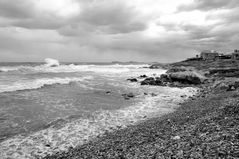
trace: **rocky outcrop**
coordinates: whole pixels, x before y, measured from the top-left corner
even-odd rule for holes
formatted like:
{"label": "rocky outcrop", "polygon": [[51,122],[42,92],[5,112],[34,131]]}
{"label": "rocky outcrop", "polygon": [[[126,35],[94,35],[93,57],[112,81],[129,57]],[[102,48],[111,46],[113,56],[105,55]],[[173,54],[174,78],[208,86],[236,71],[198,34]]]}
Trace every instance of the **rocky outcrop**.
{"label": "rocky outcrop", "polygon": [[169,69],[168,69],[166,73],[169,74],[170,73],[181,72],[190,71],[192,70],[188,68],[181,66],[183,67],[173,67]]}
{"label": "rocky outcrop", "polygon": [[180,72],[172,73],[168,74],[168,78],[173,82],[178,82],[184,84],[189,84],[189,85],[193,84],[195,85],[203,83],[204,79],[205,80],[203,76],[194,72],[184,71],[186,72]]}
{"label": "rocky outcrop", "polygon": [[236,78],[229,78],[231,79],[226,79],[218,80],[214,83],[212,87],[217,90],[220,90],[233,91],[239,88],[239,80]]}
{"label": "rocky outcrop", "polygon": [[153,69],[169,69],[169,68],[168,64],[156,63],[154,64],[153,64],[148,68]]}
{"label": "rocky outcrop", "polygon": [[210,69],[209,71],[209,75],[212,75],[222,77],[239,77],[239,68],[233,68],[227,67],[229,68],[220,68]]}
{"label": "rocky outcrop", "polygon": [[146,80],[141,81],[141,85],[151,85],[164,86],[164,84],[159,77],[154,78],[156,77],[150,77],[148,78],[144,79]]}
{"label": "rocky outcrop", "polygon": [[149,77],[142,81],[141,80],[141,85],[149,85],[166,86],[176,86],[181,87],[185,86],[198,85],[204,82],[206,79],[204,76],[197,72],[193,70],[189,70],[185,68],[173,68],[175,69],[171,69],[166,73],[168,74],[163,74],[159,77]]}

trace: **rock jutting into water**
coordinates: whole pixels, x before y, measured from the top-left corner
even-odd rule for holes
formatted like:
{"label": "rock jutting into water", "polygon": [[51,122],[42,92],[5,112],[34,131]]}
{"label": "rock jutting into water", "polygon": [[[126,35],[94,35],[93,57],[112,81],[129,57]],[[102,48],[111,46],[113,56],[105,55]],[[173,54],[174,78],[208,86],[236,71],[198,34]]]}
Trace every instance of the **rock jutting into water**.
{"label": "rock jutting into water", "polygon": [[197,85],[203,83],[206,79],[206,77],[205,77],[198,72],[194,70],[190,70],[185,68],[174,68],[170,70],[165,74],[163,74],[159,77],[149,77],[141,81],[141,85],[147,85],[166,86],[177,86],[181,87],[186,86]]}

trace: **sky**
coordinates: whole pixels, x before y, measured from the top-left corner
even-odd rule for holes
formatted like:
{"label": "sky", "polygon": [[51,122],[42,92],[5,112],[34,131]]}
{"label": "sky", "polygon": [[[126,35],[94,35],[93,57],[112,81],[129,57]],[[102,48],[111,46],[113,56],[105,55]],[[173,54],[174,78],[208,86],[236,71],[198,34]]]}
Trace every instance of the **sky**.
{"label": "sky", "polygon": [[0,0],[0,61],[5,62],[37,62],[42,61],[46,58],[54,58],[61,61],[72,62],[99,62],[122,61],[163,62],[170,62],[179,61],[189,57],[193,57],[201,51],[205,49],[210,50],[216,50],[227,53],[239,48],[239,1],[237,0]]}

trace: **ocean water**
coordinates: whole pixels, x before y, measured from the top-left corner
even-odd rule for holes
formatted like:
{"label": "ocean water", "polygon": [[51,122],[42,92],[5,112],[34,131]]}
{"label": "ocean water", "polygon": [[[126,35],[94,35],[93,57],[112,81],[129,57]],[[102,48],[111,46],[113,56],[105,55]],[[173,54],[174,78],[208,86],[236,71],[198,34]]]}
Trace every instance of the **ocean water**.
{"label": "ocean water", "polygon": [[[56,60],[46,58],[45,63],[0,63],[0,156],[3,158],[36,158],[61,151],[65,151],[69,148],[82,144],[101,135],[106,131],[111,131],[128,126],[155,116],[159,116],[172,111],[177,108],[178,104],[197,91],[193,88],[175,88],[148,86],[142,86],[138,83],[133,83],[126,80],[127,78],[141,76],[139,75],[157,76],[165,72],[165,70],[159,69],[148,69],[146,64],[115,64],[111,63],[97,64],[61,64]],[[132,93],[136,96],[126,101],[121,94]]]}

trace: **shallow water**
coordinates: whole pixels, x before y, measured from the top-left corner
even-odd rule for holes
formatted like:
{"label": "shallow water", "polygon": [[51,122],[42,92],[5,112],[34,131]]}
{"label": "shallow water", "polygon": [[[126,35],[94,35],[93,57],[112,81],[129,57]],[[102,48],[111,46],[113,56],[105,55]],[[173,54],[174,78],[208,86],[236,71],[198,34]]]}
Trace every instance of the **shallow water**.
{"label": "shallow water", "polygon": [[[176,108],[178,103],[184,100],[180,95],[190,95],[196,92],[191,88],[178,89],[180,88],[155,87],[153,86],[141,86],[137,83],[132,83],[126,80],[128,77],[137,77],[144,74],[149,75],[159,75],[165,72],[165,70],[156,69],[152,70],[145,68],[141,68],[147,65],[120,65],[116,64],[98,65],[80,65],[66,64],[55,67],[49,67],[49,65],[39,64],[23,64],[17,65],[9,65],[0,66],[0,137],[2,142],[0,144],[0,156],[16,158],[34,158],[38,156],[43,156],[60,151],[66,150],[70,147],[74,147],[96,137],[102,134],[106,131],[112,131],[117,128],[121,128],[155,116],[159,116],[172,111]],[[137,96],[129,100],[125,100],[122,96],[123,93],[128,93],[131,92]],[[152,93],[158,94],[156,97]]]}

